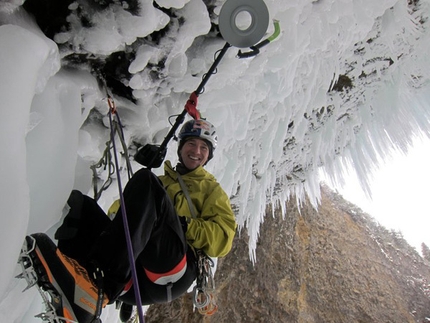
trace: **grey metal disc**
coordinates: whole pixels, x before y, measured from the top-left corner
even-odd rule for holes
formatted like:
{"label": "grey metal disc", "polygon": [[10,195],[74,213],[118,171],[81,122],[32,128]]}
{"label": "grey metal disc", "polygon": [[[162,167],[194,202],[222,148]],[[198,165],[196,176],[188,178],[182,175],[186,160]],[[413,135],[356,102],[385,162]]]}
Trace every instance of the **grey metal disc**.
{"label": "grey metal disc", "polygon": [[[230,45],[241,48],[245,48],[257,44],[267,31],[269,22],[269,13],[266,5],[263,0],[227,0],[222,7],[219,16],[219,27],[222,36]],[[245,27],[237,25],[238,21],[241,17],[248,21]],[[238,17],[239,13],[242,15]]]}

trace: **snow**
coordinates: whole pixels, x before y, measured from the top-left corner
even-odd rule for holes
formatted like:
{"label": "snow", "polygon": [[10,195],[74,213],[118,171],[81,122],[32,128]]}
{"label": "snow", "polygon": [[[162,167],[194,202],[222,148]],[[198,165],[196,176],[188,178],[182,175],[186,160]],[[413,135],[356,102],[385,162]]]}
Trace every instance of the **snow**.
{"label": "snow", "polygon": [[[396,149],[407,153],[414,137],[420,134],[429,135],[430,69],[428,20],[423,26],[417,22],[429,15],[430,1],[422,0],[419,10],[412,10],[401,0],[286,1],[266,0],[271,18],[279,20],[283,34],[252,59],[237,59],[237,48],[229,49],[199,99],[199,109],[218,129],[219,145],[207,169],[217,177],[237,208],[237,220],[241,228],[246,227],[250,235],[250,256],[255,262],[255,249],[267,202],[280,205],[292,197],[300,204],[307,195],[316,208],[320,199],[318,168],[324,167],[327,177],[337,185],[344,183],[346,164],[357,175],[364,190],[371,195],[369,179],[380,163]],[[2,213],[0,220],[2,272],[0,279],[0,322],[36,322],[33,316],[41,311],[40,300],[33,289],[22,294],[23,284],[12,277],[19,272],[15,262],[25,234],[42,231],[52,235],[61,220],[63,207],[70,191],[75,188],[92,195],[90,166],[100,160],[109,136],[106,117],[96,118],[108,112],[105,95],[90,72],[60,68],[60,61],[68,52],[59,50],[56,44],[44,36],[29,16],[20,7],[23,1],[2,1],[0,5],[0,108],[2,112],[0,144],[2,155],[0,188]],[[184,24],[171,26],[168,37],[163,38],[157,47],[142,43],[129,69],[133,76],[130,83],[139,102],[135,105],[121,98],[115,98],[123,124],[127,143],[160,143],[170,128],[168,117],[180,113],[190,93],[196,89],[224,42],[217,37],[201,37],[209,32],[211,21],[202,0],[177,1],[157,0],[158,5],[167,8],[174,7],[184,19]],[[71,31],[55,35],[57,43],[71,42],[75,52],[105,55],[124,48],[139,38],[161,29],[169,22],[170,17],[144,0],[142,14],[133,16],[118,5],[112,5],[101,14],[96,12],[92,15],[95,25],[90,29],[83,27],[76,13],[76,3],[72,4]],[[354,87],[344,92],[330,91],[340,74],[348,74],[354,81]],[[165,57],[166,68],[158,79],[151,78],[147,67]],[[98,203],[105,209],[119,196],[113,184]],[[104,312],[104,322],[117,322],[117,313],[110,308]],[[167,159],[176,160],[176,145],[173,141],[169,146]],[[218,13],[223,1],[216,1]],[[273,33],[273,26],[269,26],[268,34]]]}

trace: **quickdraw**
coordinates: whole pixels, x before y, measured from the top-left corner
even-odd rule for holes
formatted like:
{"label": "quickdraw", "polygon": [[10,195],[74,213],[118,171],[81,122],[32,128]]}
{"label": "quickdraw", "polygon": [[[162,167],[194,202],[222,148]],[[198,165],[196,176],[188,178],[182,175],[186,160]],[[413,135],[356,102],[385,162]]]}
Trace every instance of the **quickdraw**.
{"label": "quickdraw", "polygon": [[200,314],[209,316],[214,314],[218,308],[214,294],[215,290],[215,284],[213,275],[212,271],[212,267],[214,267],[214,263],[212,259],[205,254],[200,250],[197,251],[198,263],[198,273],[196,281],[196,285],[193,290],[193,304],[198,310]]}
{"label": "quickdraw", "polygon": [[[96,163],[90,166],[93,176],[92,180],[93,188],[94,199],[98,201],[104,191],[111,185],[113,180],[112,176],[115,172],[115,166],[112,157],[111,150],[113,149],[112,138],[106,142],[106,147],[100,160]],[[117,133],[120,140],[123,151],[123,155],[126,161],[129,179],[133,176],[133,172],[131,164],[127,146],[124,138],[123,127],[120,120],[114,100],[108,95],[108,99],[109,113],[116,116],[116,117],[112,124],[114,133]],[[108,170],[106,179],[103,183],[99,190],[98,184],[101,179],[98,173],[98,169],[103,168],[104,171]]]}
{"label": "quickdraw", "polygon": [[[110,152],[112,148],[110,140],[106,142],[106,147],[101,158],[97,163],[90,166],[93,174],[92,180],[93,188],[94,200],[98,201],[103,192],[111,185],[112,181],[112,176],[115,172],[114,165],[112,161],[112,156]],[[99,189],[98,184],[101,179],[98,173],[98,169],[103,167],[103,171],[104,170],[108,169],[107,177]]]}

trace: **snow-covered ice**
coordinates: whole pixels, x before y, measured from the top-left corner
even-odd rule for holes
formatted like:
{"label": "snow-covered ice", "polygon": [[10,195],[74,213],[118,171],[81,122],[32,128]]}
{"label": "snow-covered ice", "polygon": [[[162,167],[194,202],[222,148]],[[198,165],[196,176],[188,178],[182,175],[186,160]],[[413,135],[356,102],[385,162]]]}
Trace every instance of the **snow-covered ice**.
{"label": "snow-covered ice", "polygon": [[[319,199],[319,168],[324,167],[328,177],[337,183],[343,182],[345,164],[357,173],[363,187],[369,192],[368,181],[371,172],[377,168],[379,161],[396,149],[406,151],[416,134],[429,135],[430,69],[429,0],[421,0],[417,8],[398,0],[288,1],[266,0],[271,18],[280,21],[282,35],[252,59],[237,59],[237,48],[229,49],[199,99],[199,110],[218,128],[219,144],[214,158],[207,167],[219,180],[237,208],[237,221],[250,233],[250,254],[253,259],[260,226],[267,202],[282,205],[289,198],[296,198],[299,205],[306,194],[316,207]],[[23,286],[12,277],[18,272],[16,261],[25,234],[37,231],[52,232],[61,219],[62,209],[71,189],[77,188],[92,195],[90,166],[100,159],[109,136],[106,117],[108,107],[105,95],[98,87],[95,78],[87,71],[61,68],[61,60],[67,53],[43,35],[29,16],[19,7],[23,1],[1,1],[0,6],[0,99],[1,199],[2,215],[0,219],[2,273],[0,277],[0,322],[37,322],[31,317],[41,311],[40,301],[33,290],[22,294]],[[128,143],[160,143],[169,130],[168,116],[180,113],[190,93],[196,89],[203,75],[214,61],[214,53],[225,45],[219,37],[203,37],[210,31],[211,19],[202,0],[177,1],[157,0],[158,6],[177,9],[185,24],[170,27],[170,34],[156,47],[142,43],[128,70],[133,76],[129,84],[138,100],[136,105],[120,97],[115,98]],[[144,1],[140,1],[145,10],[135,17],[116,4],[93,16],[94,28],[84,29],[74,14],[70,16],[71,30],[55,36],[57,43],[71,42],[77,52],[105,55],[124,48],[136,40],[164,27],[169,21],[169,16]],[[341,92],[331,90],[340,75],[348,75],[355,86]],[[150,77],[148,66],[158,61],[165,56],[165,68],[157,81]],[[106,210],[118,194],[113,184],[98,203]],[[117,315],[112,308],[104,312],[104,322],[117,322]],[[169,144],[168,159],[176,160],[176,143]],[[217,1],[216,13],[224,1]],[[274,32],[270,24],[268,34]]]}

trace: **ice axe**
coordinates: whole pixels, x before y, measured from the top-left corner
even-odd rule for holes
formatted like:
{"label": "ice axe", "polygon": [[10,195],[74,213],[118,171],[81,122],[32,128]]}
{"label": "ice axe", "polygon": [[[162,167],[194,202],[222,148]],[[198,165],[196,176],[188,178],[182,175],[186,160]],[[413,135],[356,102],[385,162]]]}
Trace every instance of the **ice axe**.
{"label": "ice axe", "polygon": [[197,98],[203,91],[205,85],[209,79],[215,72],[216,68],[229,48],[233,46],[240,48],[245,48],[250,47],[252,50],[243,54],[239,49],[238,58],[245,58],[254,56],[259,53],[259,49],[278,37],[279,33],[279,23],[275,20],[275,34],[257,44],[265,34],[267,30],[269,22],[269,12],[263,0],[227,0],[222,7],[219,16],[219,28],[222,36],[226,42],[223,48],[219,52],[214,62],[208,71],[204,76],[199,86],[191,95],[183,111],[177,117],[169,132],[164,139],[161,145],[147,144],[138,151],[134,158],[136,162],[150,169],[160,167],[163,162],[167,152],[167,144],[173,137],[176,131],[183,122],[187,113],[196,118],[191,110],[194,101],[194,110],[197,104]]}

